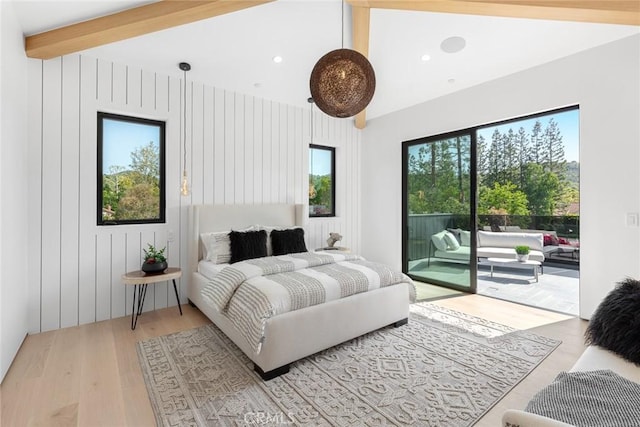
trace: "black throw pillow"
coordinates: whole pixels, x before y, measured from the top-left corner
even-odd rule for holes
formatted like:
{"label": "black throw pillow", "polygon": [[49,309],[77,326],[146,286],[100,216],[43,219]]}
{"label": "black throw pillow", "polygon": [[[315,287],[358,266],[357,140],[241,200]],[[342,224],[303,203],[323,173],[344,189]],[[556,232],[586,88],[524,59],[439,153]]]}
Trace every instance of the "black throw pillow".
{"label": "black throw pillow", "polygon": [[258,258],[267,256],[267,248],[266,241],[267,235],[265,230],[261,230],[257,231],[250,231],[244,232],[232,231],[229,233],[231,252],[231,256],[230,263],[233,263],[249,259]]}
{"label": "black throw pillow", "polygon": [[307,252],[307,250],[304,238],[304,229],[300,228],[293,228],[295,229],[275,230],[271,231],[270,235],[273,253],[274,256],[294,253]]}
{"label": "black throw pillow", "polygon": [[597,308],[589,323],[585,335],[586,344],[595,345],[608,350],[633,363],[640,366],[640,281],[628,278],[617,285],[605,298]]}

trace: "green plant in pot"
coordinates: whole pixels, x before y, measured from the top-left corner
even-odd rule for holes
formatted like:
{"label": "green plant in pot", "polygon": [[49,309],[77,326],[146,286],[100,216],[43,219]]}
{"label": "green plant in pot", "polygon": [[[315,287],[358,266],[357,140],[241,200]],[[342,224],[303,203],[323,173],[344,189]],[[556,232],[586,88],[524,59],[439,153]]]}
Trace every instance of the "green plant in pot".
{"label": "green plant in pot", "polygon": [[530,247],[525,245],[519,245],[515,247],[516,257],[518,261],[523,262],[527,261],[529,257]]}
{"label": "green plant in pot", "polygon": [[141,269],[144,272],[148,274],[158,274],[162,272],[167,269],[168,265],[167,260],[164,254],[166,247],[160,250],[156,249],[152,244],[148,244],[148,249],[143,249],[144,255],[144,260]]}

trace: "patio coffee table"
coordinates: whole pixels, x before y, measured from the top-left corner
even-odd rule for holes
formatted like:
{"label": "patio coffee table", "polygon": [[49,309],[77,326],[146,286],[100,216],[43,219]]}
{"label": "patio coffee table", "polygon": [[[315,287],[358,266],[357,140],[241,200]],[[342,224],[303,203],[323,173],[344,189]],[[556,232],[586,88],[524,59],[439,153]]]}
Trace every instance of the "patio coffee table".
{"label": "patio coffee table", "polygon": [[531,260],[523,261],[518,261],[517,259],[499,258],[487,258],[486,262],[482,263],[491,266],[491,277],[493,277],[494,270],[494,266],[514,268],[533,268],[534,276],[536,282],[538,282],[538,269],[541,265],[540,261]]}

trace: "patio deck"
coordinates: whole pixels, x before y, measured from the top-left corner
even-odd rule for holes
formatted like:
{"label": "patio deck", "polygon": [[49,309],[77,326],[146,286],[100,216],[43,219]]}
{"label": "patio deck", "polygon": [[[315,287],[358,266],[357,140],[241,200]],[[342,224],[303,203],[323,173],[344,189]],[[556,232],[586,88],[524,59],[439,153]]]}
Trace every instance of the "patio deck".
{"label": "patio deck", "polygon": [[529,271],[524,269],[494,268],[494,276],[490,277],[490,269],[482,265],[478,272],[477,294],[488,296],[522,304],[578,316],[579,312],[579,271],[570,267],[559,264],[544,264],[544,274],[540,275],[537,284]]}
{"label": "patio deck", "polygon": [[[477,293],[482,295],[567,314],[578,316],[579,312],[579,272],[577,263],[557,263],[551,260],[544,263],[544,274],[540,274],[537,283],[530,269],[499,267],[494,267],[494,276],[490,277],[490,268],[485,265],[480,265],[478,271]],[[432,261],[427,271],[427,260],[410,261],[409,272],[423,282],[430,283],[429,278],[462,284],[469,278],[469,265]]]}

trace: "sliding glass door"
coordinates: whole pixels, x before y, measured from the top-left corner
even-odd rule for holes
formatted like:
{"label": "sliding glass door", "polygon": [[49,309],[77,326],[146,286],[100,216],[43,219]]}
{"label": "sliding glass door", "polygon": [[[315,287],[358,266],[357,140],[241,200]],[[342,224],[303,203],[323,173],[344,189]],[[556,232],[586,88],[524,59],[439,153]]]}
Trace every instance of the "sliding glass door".
{"label": "sliding glass door", "polygon": [[403,253],[404,271],[415,280],[436,284],[468,292],[475,292],[477,269],[475,252],[476,227],[475,212],[476,198],[475,143],[473,134],[467,131],[403,142]]}

